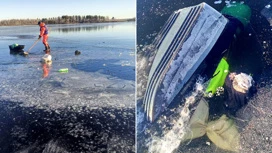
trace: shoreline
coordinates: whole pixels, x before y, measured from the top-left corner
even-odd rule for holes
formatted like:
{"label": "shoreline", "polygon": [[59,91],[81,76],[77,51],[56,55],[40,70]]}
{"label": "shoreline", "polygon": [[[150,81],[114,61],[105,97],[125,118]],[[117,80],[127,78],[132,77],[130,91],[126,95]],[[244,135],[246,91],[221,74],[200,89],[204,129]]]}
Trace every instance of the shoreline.
{"label": "shoreline", "polygon": [[[99,23],[108,23],[123,22],[136,22],[136,19],[134,18],[129,18],[127,19],[116,19],[104,21],[90,22],[82,22],[66,23],[49,23],[46,21],[45,20],[46,25],[55,25],[59,24],[63,25],[74,24],[84,24]],[[1,25],[1,22],[5,21],[9,21],[7,20],[0,20],[0,27],[18,26],[23,26],[34,25],[38,25],[36,24],[31,24],[33,23],[25,24],[19,24],[5,25]],[[10,19],[13,20],[20,20],[18,21],[22,20],[22,21],[26,19]],[[35,20],[37,19],[32,19]],[[37,22],[39,21],[38,19]]]}

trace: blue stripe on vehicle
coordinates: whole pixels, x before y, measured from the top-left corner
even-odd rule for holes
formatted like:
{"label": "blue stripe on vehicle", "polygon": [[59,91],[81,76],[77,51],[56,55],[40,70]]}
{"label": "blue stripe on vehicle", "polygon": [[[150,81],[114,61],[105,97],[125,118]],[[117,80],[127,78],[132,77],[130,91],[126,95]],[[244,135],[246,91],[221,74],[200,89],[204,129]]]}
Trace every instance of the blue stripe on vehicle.
{"label": "blue stripe on vehicle", "polygon": [[150,104],[149,100],[150,102],[152,95],[154,91],[155,90],[151,90],[154,88],[155,82],[159,79],[162,69],[165,64],[166,59],[168,59],[169,55],[172,54],[173,50],[172,49],[174,44],[176,44],[178,40],[176,39],[179,34],[180,31],[183,26],[186,25],[189,19],[192,14],[192,13],[195,9],[194,7],[188,14],[185,19],[179,30],[172,41],[164,55],[158,66],[154,72],[151,78],[151,80],[148,88],[149,88],[147,92],[147,94],[146,94],[148,99],[146,100],[149,102],[147,106],[146,109],[147,107],[147,112],[149,112]]}
{"label": "blue stripe on vehicle", "polygon": [[158,44],[159,40],[163,37],[161,37],[164,32],[165,30],[166,32],[166,28],[170,25],[171,20],[172,21],[176,14],[174,13],[172,14],[171,15],[168,19],[167,21],[161,29],[161,30],[158,34],[159,37],[156,37],[153,43],[154,44]]}
{"label": "blue stripe on vehicle", "polygon": [[[178,46],[182,45],[182,43],[180,43],[180,39],[177,38],[183,38],[185,34],[188,29],[185,29],[187,28],[192,24],[193,20],[193,19],[200,8],[201,7],[196,7],[192,9],[191,9],[177,33],[174,38],[164,55],[163,58],[156,69],[152,76],[145,95],[144,100],[145,107],[145,111],[149,112],[150,108],[151,101],[150,101],[154,92],[155,92],[154,89],[155,82],[157,82],[161,75],[167,63],[164,62],[168,61],[171,57],[172,53],[176,50]],[[170,29],[170,28],[169,28],[171,24],[171,28],[172,27],[173,23],[172,23],[167,25],[166,28],[168,30],[162,30],[168,33]],[[177,15],[175,19],[173,17],[172,21],[175,20],[175,22],[178,15]],[[148,118],[150,118],[149,114],[148,116],[147,114]],[[165,33],[164,38],[166,35]],[[154,103],[153,106],[151,107],[154,107]],[[162,42],[161,40],[160,44]]]}
{"label": "blue stripe on vehicle", "polygon": [[158,42],[155,48],[157,48],[158,49],[168,33],[174,24],[176,20],[180,13],[180,12],[176,13],[175,13],[173,18],[168,25],[163,31],[161,36],[159,37],[161,37]]}

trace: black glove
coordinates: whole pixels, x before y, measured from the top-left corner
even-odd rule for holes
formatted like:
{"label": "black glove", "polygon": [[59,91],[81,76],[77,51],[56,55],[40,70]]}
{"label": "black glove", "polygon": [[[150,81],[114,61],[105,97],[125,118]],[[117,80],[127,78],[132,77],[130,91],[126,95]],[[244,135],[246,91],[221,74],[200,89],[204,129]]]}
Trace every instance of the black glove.
{"label": "black glove", "polygon": [[38,39],[40,39],[42,37],[39,35]]}

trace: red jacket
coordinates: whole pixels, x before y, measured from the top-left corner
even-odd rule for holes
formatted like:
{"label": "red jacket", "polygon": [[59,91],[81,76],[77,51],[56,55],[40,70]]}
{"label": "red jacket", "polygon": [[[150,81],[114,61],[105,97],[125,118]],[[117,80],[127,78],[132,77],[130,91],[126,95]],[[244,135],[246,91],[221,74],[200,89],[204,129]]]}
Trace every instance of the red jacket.
{"label": "red jacket", "polygon": [[40,36],[47,35],[48,34],[48,30],[47,26],[43,23],[40,23]]}

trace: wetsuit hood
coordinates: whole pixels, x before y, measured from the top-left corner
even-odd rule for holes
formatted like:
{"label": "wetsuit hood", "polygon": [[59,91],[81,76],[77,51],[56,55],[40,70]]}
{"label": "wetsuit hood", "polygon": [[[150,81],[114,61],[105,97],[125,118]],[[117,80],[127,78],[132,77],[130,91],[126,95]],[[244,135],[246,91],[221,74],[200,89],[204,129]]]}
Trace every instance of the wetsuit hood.
{"label": "wetsuit hood", "polygon": [[231,5],[230,6],[226,6],[222,9],[221,13],[227,15],[237,18],[243,25],[245,28],[247,25],[250,21],[251,14],[251,10],[248,5],[243,4],[239,3],[231,3]]}

